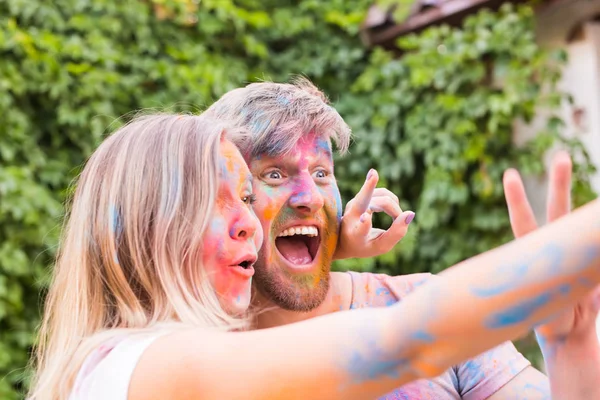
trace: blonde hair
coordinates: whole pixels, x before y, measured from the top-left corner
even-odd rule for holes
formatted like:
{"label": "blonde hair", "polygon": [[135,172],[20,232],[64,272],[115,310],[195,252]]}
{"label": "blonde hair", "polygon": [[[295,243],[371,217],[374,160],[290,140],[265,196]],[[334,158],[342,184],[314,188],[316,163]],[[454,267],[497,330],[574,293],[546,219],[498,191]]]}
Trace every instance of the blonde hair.
{"label": "blonde hair", "polygon": [[232,317],[224,311],[201,263],[202,239],[214,205],[218,186],[219,146],[224,126],[203,116],[175,115],[152,115],[138,117],[106,139],[89,159],[79,179],[67,220],[45,308],[37,351],[37,372],[31,394],[34,399],[67,399],[75,378],[87,355],[103,341],[123,333],[142,333],[166,327],[200,326],[235,329],[245,326],[245,320]]}
{"label": "blonde hair", "polygon": [[288,153],[303,136],[312,132],[329,140],[333,139],[340,153],[345,153],[350,143],[351,130],[336,110],[330,106],[327,97],[305,77],[296,77],[290,84],[266,82],[253,83],[243,88],[234,89],[223,96],[206,110],[205,114],[217,118],[226,120],[234,126],[250,131],[251,136],[232,136],[231,139],[245,156],[255,157],[262,154],[279,155]]}

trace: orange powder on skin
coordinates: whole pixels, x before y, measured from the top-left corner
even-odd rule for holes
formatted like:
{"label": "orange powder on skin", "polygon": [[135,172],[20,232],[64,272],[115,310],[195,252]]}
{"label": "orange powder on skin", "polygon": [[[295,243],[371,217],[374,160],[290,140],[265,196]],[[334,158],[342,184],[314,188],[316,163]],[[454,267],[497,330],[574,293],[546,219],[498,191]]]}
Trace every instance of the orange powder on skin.
{"label": "orange powder on skin", "polygon": [[276,210],[275,205],[271,202],[269,202],[269,205],[264,209],[263,214],[264,219],[267,220],[272,221],[274,218],[276,214]]}
{"label": "orange powder on skin", "polygon": [[[335,233],[331,233],[328,238],[325,244],[325,248],[334,249],[337,244],[338,240],[338,236],[337,232]],[[315,286],[319,283],[321,278],[320,274],[315,274],[315,276],[313,282]],[[327,261],[330,262],[331,260]]]}

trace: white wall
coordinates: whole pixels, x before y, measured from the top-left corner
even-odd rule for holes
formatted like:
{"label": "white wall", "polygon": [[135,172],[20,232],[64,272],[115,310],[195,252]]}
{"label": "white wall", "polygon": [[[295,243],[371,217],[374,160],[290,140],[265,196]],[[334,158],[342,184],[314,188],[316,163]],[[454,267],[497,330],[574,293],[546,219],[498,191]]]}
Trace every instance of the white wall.
{"label": "white wall", "polygon": [[[595,165],[600,169],[600,22],[590,21],[594,15],[600,15],[600,1],[580,0],[570,0],[555,4],[540,11],[536,18],[536,31],[538,43],[544,47],[555,48],[559,47],[566,50],[569,60],[564,69],[560,88],[573,96],[574,104],[564,106],[560,115],[567,124],[564,134],[568,136],[577,136],[583,142]],[[541,177],[524,177],[527,191],[538,220],[541,224],[545,223],[545,199],[547,188],[547,176]],[[543,110],[539,110],[537,117],[531,124],[525,125],[521,122],[516,122],[514,128],[514,139],[517,146],[534,136],[542,127],[547,115]],[[600,193],[600,171],[592,178],[592,184],[596,192]],[[566,40],[574,31],[579,32],[570,42]],[[546,160],[547,164],[551,157],[550,153]]]}

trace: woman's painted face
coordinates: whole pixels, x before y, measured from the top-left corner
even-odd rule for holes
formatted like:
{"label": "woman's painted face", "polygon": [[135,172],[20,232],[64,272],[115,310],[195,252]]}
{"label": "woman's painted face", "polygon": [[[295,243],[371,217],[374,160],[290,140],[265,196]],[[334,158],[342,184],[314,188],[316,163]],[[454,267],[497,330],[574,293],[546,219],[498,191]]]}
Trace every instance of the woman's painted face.
{"label": "woman's painted face", "polygon": [[254,271],[253,265],[257,258],[257,252],[263,242],[263,233],[260,223],[252,209],[254,198],[252,187],[252,176],[243,158],[233,143],[227,140],[221,140],[220,181],[214,211],[204,238],[203,263],[208,272],[210,281],[219,296],[222,306],[231,314],[243,313],[249,306],[251,294],[251,282]]}

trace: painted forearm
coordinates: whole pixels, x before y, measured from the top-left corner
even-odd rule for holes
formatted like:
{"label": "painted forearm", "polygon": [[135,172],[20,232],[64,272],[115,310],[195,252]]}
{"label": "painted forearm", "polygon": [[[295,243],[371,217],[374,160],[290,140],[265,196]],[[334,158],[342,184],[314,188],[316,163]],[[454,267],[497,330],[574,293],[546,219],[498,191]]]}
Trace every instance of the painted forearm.
{"label": "painted forearm", "polygon": [[600,201],[595,201],[568,216],[525,237],[466,261],[444,272],[443,276],[425,284],[396,306],[407,334],[414,342],[408,354],[410,362],[409,368],[417,374],[424,377],[434,376],[452,365],[474,356],[504,341],[515,339],[531,330],[535,326],[583,297],[600,281]]}

